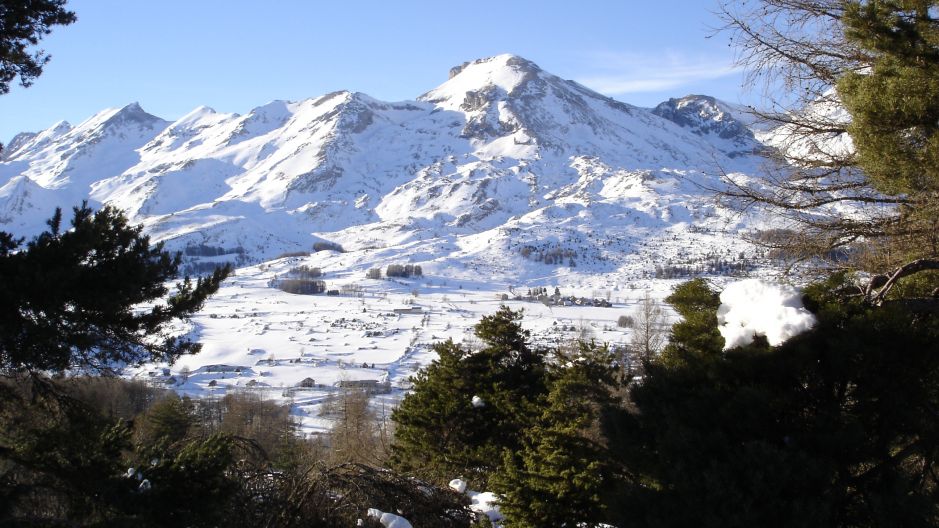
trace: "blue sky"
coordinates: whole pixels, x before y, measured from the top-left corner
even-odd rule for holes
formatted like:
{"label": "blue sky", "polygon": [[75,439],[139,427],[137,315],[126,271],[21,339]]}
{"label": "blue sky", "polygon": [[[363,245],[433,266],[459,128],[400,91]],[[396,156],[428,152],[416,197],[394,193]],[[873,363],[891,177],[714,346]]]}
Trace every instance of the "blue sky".
{"label": "blue sky", "polygon": [[54,56],[43,74],[30,89],[16,88],[0,98],[0,141],[7,141],[18,131],[39,131],[64,118],[74,125],[102,109],[137,101],[149,112],[172,121],[203,103],[219,111],[243,113],[274,99],[299,100],[342,89],[364,92],[381,100],[411,99],[447,80],[448,69],[468,60],[511,52],[534,61],[544,69],[631,104],[649,107],[670,97],[702,92],[732,102],[752,103],[755,97],[741,89],[742,73],[733,67],[733,51],[726,35],[709,36],[720,21],[714,16],[715,0],[500,1],[476,0],[465,2],[276,0],[269,3],[245,0],[163,0],[157,3],[132,0],[70,0],[68,6],[78,14],[78,23],[57,28],[40,45]]}

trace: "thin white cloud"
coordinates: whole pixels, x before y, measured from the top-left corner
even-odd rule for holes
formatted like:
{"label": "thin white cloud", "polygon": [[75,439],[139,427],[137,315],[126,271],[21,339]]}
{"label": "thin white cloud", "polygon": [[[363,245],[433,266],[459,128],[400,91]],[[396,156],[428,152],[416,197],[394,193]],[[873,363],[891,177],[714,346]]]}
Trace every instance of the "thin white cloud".
{"label": "thin white cloud", "polygon": [[586,61],[587,69],[596,72],[583,75],[575,79],[580,83],[597,91],[610,95],[660,91],[669,90],[698,82],[717,79],[738,73],[741,69],[734,65],[731,59],[722,57],[694,56],[667,51],[663,51],[659,56],[643,55],[628,53],[601,53],[593,55]]}

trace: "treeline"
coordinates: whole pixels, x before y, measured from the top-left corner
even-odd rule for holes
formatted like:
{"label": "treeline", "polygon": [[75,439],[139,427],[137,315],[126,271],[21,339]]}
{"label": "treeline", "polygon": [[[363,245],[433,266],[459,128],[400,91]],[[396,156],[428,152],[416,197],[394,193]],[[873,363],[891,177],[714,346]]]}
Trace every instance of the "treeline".
{"label": "treeline", "polygon": [[291,278],[308,280],[322,277],[323,273],[321,268],[302,265],[291,268],[286,275]]}
{"label": "treeline", "polygon": [[[238,266],[245,264],[250,260],[245,248],[239,246],[228,248],[203,244],[185,246],[182,251],[183,255],[190,258],[181,263],[179,272],[183,276],[204,276],[211,275],[215,270],[231,264]],[[229,258],[216,260],[202,261],[198,258],[215,257],[225,256]]]}
{"label": "treeline", "polygon": [[[203,276],[212,274],[216,270],[230,263],[224,262],[215,262],[211,261],[207,262],[191,261],[181,265],[181,274],[184,276]],[[236,260],[235,264],[238,265],[242,263],[242,260]]]}
{"label": "treeline", "polygon": [[197,245],[188,245],[184,247],[183,254],[187,256],[205,257],[216,256],[220,256],[233,254],[238,255],[243,255],[246,253],[244,248],[239,246],[228,248],[199,244]]}
{"label": "treeline", "polygon": [[271,286],[285,292],[293,294],[310,295],[321,294],[327,292],[327,285],[325,281],[320,280],[300,279],[284,278],[282,279],[275,279],[271,281]]}
{"label": "treeline", "polygon": [[4,450],[0,452],[0,526],[136,526],[323,527],[382,526],[366,515],[368,508],[401,512],[417,526],[471,526],[476,517],[467,507],[468,499],[448,490],[380,469],[389,443],[383,420],[368,407],[364,393],[348,389],[340,394],[333,417],[337,423],[328,436],[302,439],[288,407],[261,400],[253,394],[234,393],[217,400],[179,398],[174,394],[139,383],[110,378],[73,378],[54,380],[28,375],[4,379],[0,386],[0,424]]}
{"label": "treeline", "polygon": [[[422,267],[418,265],[407,264],[403,265],[399,264],[392,264],[387,266],[384,275],[390,278],[399,278],[422,277],[423,273]],[[379,268],[370,268],[366,274],[366,278],[376,280],[382,279],[382,270]]]}
{"label": "treeline", "polygon": [[384,274],[388,277],[398,277],[402,278],[419,277],[423,276],[421,265],[404,264],[406,265],[392,264],[387,266]]}
{"label": "treeline", "polygon": [[307,295],[321,294],[327,292],[327,285],[325,281],[318,279],[323,276],[322,268],[302,265],[290,269],[283,277],[275,277],[268,282],[269,287],[273,287],[288,293]]}
{"label": "treeline", "polygon": [[577,254],[575,250],[558,247],[544,247],[540,248],[532,245],[525,245],[520,248],[519,252],[522,257],[532,261],[539,262],[550,265],[566,265],[570,267],[575,267],[576,263],[575,258]]}
{"label": "treeline", "polygon": [[325,251],[344,252],[344,250],[340,244],[334,242],[328,241],[321,241],[313,244],[313,251],[316,252]]}
{"label": "treeline", "polygon": [[734,276],[744,276],[754,269],[755,265],[748,259],[734,260],[729,260],[717,258],[703,260],[697,263],[691,262],[684,264],[675,264],[655,265],[654,272],[654,279],[685,279],[703,275]]}
{"label": "treeline", "polygon": [[681,317],[662,352],[644,355],[639,369],[624,371],[607,348],[591,342],[573,342],[555,349],[535,348],[520,313],[504,307],[475,325],[476,346],[445,342],[434,345],[438,358],[413,378],[413,389],[392,413],[393,428],[369,406],[367,393],[348,389],[323,409],[337,422],[328,438],[301,439],[286,409],[239,393],[217,401],[190,400],[124,381],[74,378],[53,381],[34,375],[8,377],[0,387],[0,525],[97,525],[200,526],[356,526],[368,507],[399,513],[415,526],[474,526],[487,522],[469,512],[466,496],[445,489],[451,478],[463,478],[471,489],[497,492],[506,527],[789,526],[877,527],[902,518],[908,526],[932,526],[937,518],[934,413],[939,403],[939,317],[912,314],[907,306],[875,307],[838,298],[846,284],[831,282],[807,289],[804,303],[819,318],[816,327],[774,348],[761,336],[742,348],[726,350],[718,328],[719,295],[702,279],[679,285],[667,299]]}

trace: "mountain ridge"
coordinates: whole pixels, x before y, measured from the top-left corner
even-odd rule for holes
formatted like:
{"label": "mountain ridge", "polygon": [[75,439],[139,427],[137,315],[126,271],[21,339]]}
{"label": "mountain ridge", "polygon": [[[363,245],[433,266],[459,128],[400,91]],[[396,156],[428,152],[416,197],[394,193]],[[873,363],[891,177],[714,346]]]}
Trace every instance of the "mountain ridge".
{"label": "mountain ridge", "polygon": [[[589,239],[628,240],[630,249],[647,237],[660,238],[672,229],[721,230],[727,240],[752,227],[711,203],[698,185],[715,186],[720,172],[754,173],[761,144],[722,104],[704,95],[672,100],[651,111],[620,102],[544,71],[531,61],[514,55],[500,55],[455,66],[444,83],[411,101],[384,102],[358,92],[340,91],[299,101],[272,101],[240,116],[201,106],[172,123],[148,114],[137,103],[101,111],[73,128],[64,122],[11,143],[0,163],[0,228],[28,235],[39,231],[54,207],[69,207],[83,200],[120,207],[155,238],[178,250],[193,245],[242,248],[252,261],[264,261],[282,253],[307,250],[317,241],[334,240],[351,250],[400,246],[401,258],[414,259],[404,248],[429,243],[426,256],[442,265],[490,262],[497,252],[519,253],[522,247],[587,245],[589,254],[611,253]],[[598,267],[615,270],[632,256],[606,255],[618,263]],[[480,248],[473,240],[482,238],[498,241]],[[658,257],[649,253],[641,258],[647,265]],[[523,259],[522,267],[543,265]]]}

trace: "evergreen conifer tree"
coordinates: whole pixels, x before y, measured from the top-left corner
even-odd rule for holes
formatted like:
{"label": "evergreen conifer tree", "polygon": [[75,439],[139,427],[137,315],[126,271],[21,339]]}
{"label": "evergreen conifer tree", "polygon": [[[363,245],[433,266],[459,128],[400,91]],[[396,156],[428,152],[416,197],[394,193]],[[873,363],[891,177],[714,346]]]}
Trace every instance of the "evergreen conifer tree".
{"label": "evergreen conifer tree", "polygon": [[611,502],[626,526],[862,526],[933,526],[937,515],[935,463],[939,448],[933,409],[939,408],[939,399],[934,389],[939,383],[939,324],[934,317],[917,315],[901,306],[870,307],[859,300],[846,304],[835,294],[844,286],[838,277],[807,290],[807,304],[820,320],[815,328],[774,348],[761,338],[745,347],[724,351],[700,339],[701,332],[716,332],[716,308],[700,285],[682,290],[698,294],[672,296],[679,313],[697,314],[700,332],[673,332],[669,355],[649,364],[643,382],[633,387],[630,400],[635,409],[622,412],[611,430],[611,449],[631,477],[620,482],[620,496]]}
{"label": "evergreen conifer tree", "polygon": [[501,463],[503,450],[517,450],[520,446],[521,432],[527,429],[546,391],[543,352],[530,349],[527,332],[520,327],[521,313],[502,307],[496,314],[483,317],[474,331],[483,344],[479,350],[470,351],[450,341],[435,345],[438,358],[415,376],[412,390],[393,413],[392,418],[396,425],[392,454],[393,467],[442,482],[461,476],[472,480],[474,485],[485,486],[489,476]]}
{"label": "evergreen conifer tree", "polygon": [[668,343],[661,354],[661,362],[670,366],[691,361],[704,361],[715,358],[720,354],[724,341],[717,328],[717,310],[720,304],[719,296],[710,287],[704,279],[694,279],[677,286],[666,300],[682,318],[671,327]]}
{"label": "evergreen conifer tree", "polygon": [[[216,291],[231,269],[227,266],[216,270],[210,277],[193,282],[187,278],[176,285],[176,291],[169,295],[165,282],[176,279],[181,257],[163,250],[162,244],[152,245],[139,226],[131,226],[123,214],[108,206],[96,211],[84,205],[75,208],[70,230],[63,230],[61,210],[48,221],[49,228],[27,244],[7,233],[0,232],[0,371],[10,372],[22,369],[60,371],[72,368],[103,370],[151,360],[172,362],[181,355],[198,351],[199,344],[173,336],[169,323],[187,317],[200,309],[206,298]],[[147,310],[138,311],[139,304],[160,301]]]}
{"label": "evergreen conifer tree", "polygon": [[75,13],[65,9],[66,0],[1,0],[0,5],[0,94],[9,93],[11,83],[19,76],[22,87],[30,86],[35,78],[42,74],[43,66],[51,59],[49,55],[41,51],[36,52],[30,49],[51,32],[52,27],[59,25],[68,25],[76,21]]}
{"label": "evergreen conifer tree", "polygon": [[593,526],[605,519],[602,498],[610,477],[609,456],[598,434],[599,420],[614,404],[612,393],[614,384],[613,356],[607,348],[581,342],[575,352],[570,354],[559,351],[550,373],[550,389],[536,424],[523,433],[522,447],[519,452],[505,451],[503,467],[494,478],[495,489],[500,495],[500,509],[506,517],[505,527]]}

